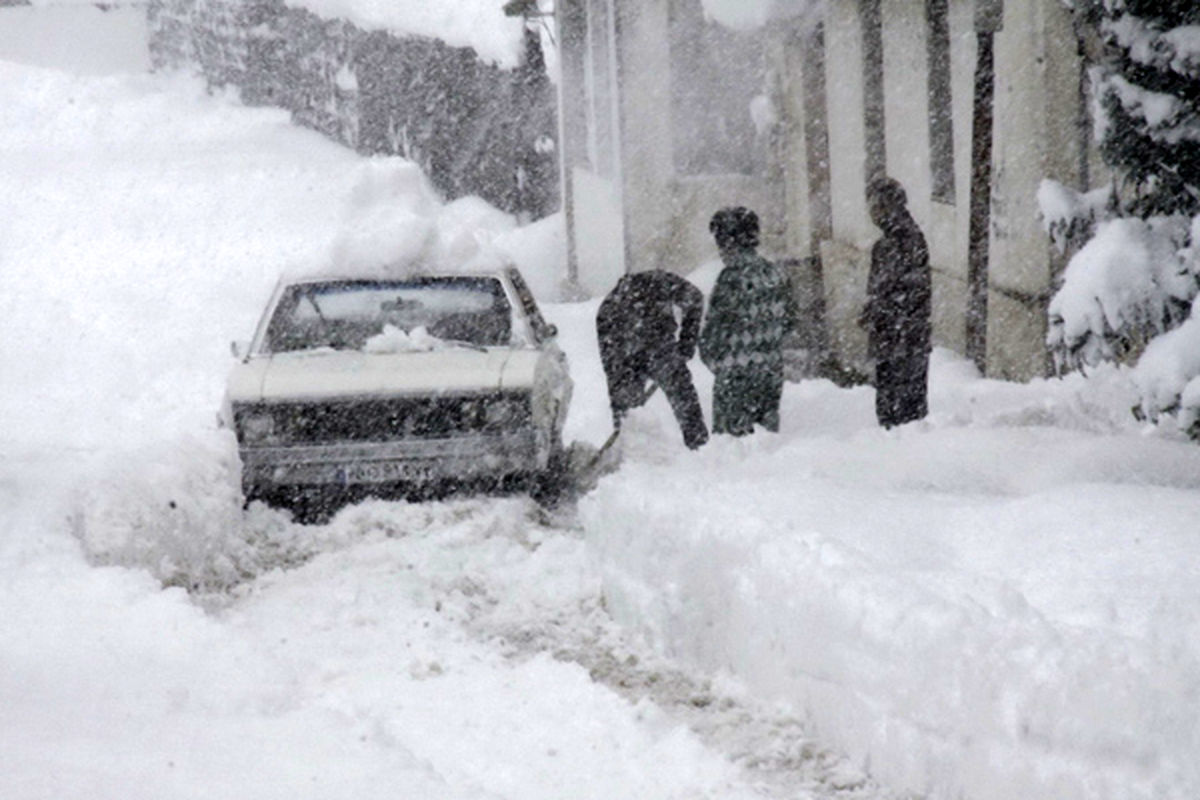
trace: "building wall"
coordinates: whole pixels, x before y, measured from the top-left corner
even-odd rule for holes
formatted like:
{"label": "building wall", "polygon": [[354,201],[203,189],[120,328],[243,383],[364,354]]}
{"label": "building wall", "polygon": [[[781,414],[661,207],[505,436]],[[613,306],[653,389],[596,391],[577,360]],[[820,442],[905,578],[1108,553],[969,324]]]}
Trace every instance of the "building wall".
{"label": "building wall", "polygon": [[[572,172],[574,249],[579,287],[592,296],[607,291],[622,273],[658,268],[686,273],[718,257],[707,227],[713,212],[725,205],[746,205],[759,211],[768,235],[768,250],[780,256],[786,255],[782,205],[763,175],[725,174],[680,175],[677,163],[673,113],[671,40],[673,0],[612,0],[614,40],[610,51],[590,40],[585,44],[584,64],[565,73],[563,93],[580,92],[586,96],[587,119],[581,130],[577,112],[564,147],[580,156]],[[617,120],[616,164],[609,170],[601,142],[610,100]],[[597,8],[598,0],[573,0],[568,15],[587,9],[591,26],[608,7]],[[604,86],[605,62],[611,59],[620,78],[616,88]],[[617,255],[614,235],[623,232]],[[752,96],[744,98],[747,117]]]}
{"label": "building wall", "polygon": [[877,232],[867,216],[864,201],[864,188],[866,182],[862,32],[856,2],[828,4],[824,21],[826,80],[826,103],[830,148],[829,159],[832,238],[820,242],[830,347],[843,364],[863,370],[867,366],[865,333],[857,324],[858,315],[864,303],[869,262],[868,249]]}
{"label": "building wall", "polygon": [[97,5],[0,6],[0,60],[95,75],[150,71],[145,4],[134,2]]}
{"label": "building wall", "polygon": [[[717,256],[705,226],[714,208],[735,203],[754,206],[764,218],[765,252],[804,270],[803,258],[819,252],[830,344],[844,366],[867,370],[866,336],[856,323],[865,300],[870,247],[879,235],[866,212],[867,141],[871,133],[864,117],[864,60],[861,10],[871,0],[829,0],[820,20],[824,44],[822,82],[812,80],[823,60],[811,58],[812,29],[788,24],[772,25],[765,46],[770,63],[764,89],[772,98],[778,121],[770,136],[768,165],[761,175],[678,176],[672,160],[670,0],[617,0],[617,54],[621,75],[618,105],[621,116],[618,204],[624,227],[624,265],[629,271],[661,266],[683,273]],[[1061,259],[1052,252],[1038,217],[1035,193],[1044,176],[1081,186],[1079,119],[1079,63],[1068,13],[1057,0],[1007,0],[1003,28],[996,36],[992,203],[989,237],[988,373],[997,377],[1027,379],[1044,373],[1045,302]],[[926,0],[885,0],[879,3],[883,41],[883,136],[887,171],[906,185],[912,213],[929,241],[933,271],[935,344],[965,352],[974,82],[976,65],[975,0],[946,0],[947,29],[930,32]],[[929,82],[930,48],[948,36],[950,130],[931,131],[930,96],[945,93]],[[931,141],[948,142],[953,171],[935,182]],[[814,150],[814,123],[827,132],[828,154]],[[580,274],[600,273],[601,266],[580,261]],[[824,86],[824,101],[814,107],[814,86]]]}
{"label": "building wall", "polygon": [[1050,244],[1039,219],[1035,193],[1045,177],[1056,177],[1071,185],[1078,186],[1079,143],[1074,126],[1078,104],[1077,59],[1069,14],[1059,3],[1007,3],[1004,29],[997,37],[996,149],[995,154],[996,191],[993,210],[991,292],[989,300],[988,364],[998,375],[1025,376],[1041,374],[1047,366],[1043,349],[1029,347],[1030,342],[1044,343],[1048,295],[1055,267]]}
{"label": "building wall", "polygon": [[865,208],[865,149],[862,36],[856,1],[829,3],[824,24],[826,51],[828,126],[831,146],[830,161],[834,239],[841,243],[862,249],[868,247],[878,233],[870,221]]}
{"label": "building wall", "polygon": [[621,164],[620,170],[625,238],[625,266],[630,273],[660,266],[671,249],[672,229],[671,218],[672,198],[670,189],[674,174],[671,125],[670,60],[668,16],[669,0],[622,0],[616,4]]}
{"label": "building wall", "polygon": [[[1001,378],[1026,379],[1044,373],[1045,301],[1057,263],[1037,215],[1036,192],[1041,179],[1048,176],[1079,185],[1078,62],[1068,12],[1053,0],[1008,1],[1003,29],[996,37],[996,81],[990,261],[988,372]],[[952,196],[933,199],[925,0],[887,0],[882,7],[886,171],[907,187],[910,209],[929,241],[934,278],[934,339],[938,345],[964,352],[975,53],[974,0],[948,0],[954,181]],[[844,365],[868,368],[865,334],[855,324],[865,298],[870,246],[879,234],[866,213],[864,191],[866,176],[862,29],[859,0],[835,0],[825,7],[824,28],[833,233],[821,246],[831,343]],[[793,248],[811,234],[810,199],[806,190],[803,84],[801,59],[781,54],[774,64],[786,76],[783,108],[790,139],[785,158],[788,241]]]}
{"label": "building wall", "polygon": [[[718,256],[707,226],[712,214],[723,205],[744,205],[756,209],[764,217],[764,229],[783,230],[769,216],[781,213],[763,176],[734,174],[678,175],[673,147],[672,90],[672,62],[670,45],[671,31],[671,0],[623,0],[618,4],[620,37],[619,63],[622,76],[620,103],[623,123],[621,141],[626,267],[630,272],[660,267],[685,273]],[[768,248],[778,251],[781,241],[768,241]],[[747,116],[752,97],[745,98]]]}
{"label": "building wall", "polygon": [[777,65],[778,90],[775,99],[779,115],[779,179],[783,181],[782,201],[784,208],[784,249],[795,256],[811,255],[814,234],[810,201],[809,146],[806,128],[810,121],[805,105],[805,49],[811,46],[811,34],[797,26],[777,26],[770,44],[771,63]]}

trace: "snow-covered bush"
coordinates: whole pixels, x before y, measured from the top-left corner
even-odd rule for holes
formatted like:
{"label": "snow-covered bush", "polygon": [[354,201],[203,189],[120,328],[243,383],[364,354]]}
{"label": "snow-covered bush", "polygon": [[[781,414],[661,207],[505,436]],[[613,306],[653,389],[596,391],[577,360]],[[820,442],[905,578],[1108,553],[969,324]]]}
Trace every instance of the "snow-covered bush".
{"label": "snow-covered bush", "polygon": [[1102,154],[1119,182],[1111,203],[1101,212],[1097,194],[1079,195],[1049,184],[1039,194],[1047,229],[1061,248],[1095,222],[1095,235],[1070,260],[1060,289],[1051,302],[1048,344],[1061,368],[1075,368],[1101,361],[1139,358],[1134,377],[1143,390],[1142,409],[1149,419],[1179,413],[1181,422],[1190,427],[1197,415],[1200,392],[1187,387],[1200,373],[1200,360],[1184,349],[1198,338],[1184,331],[1200,324],[1193,302],[1200,290],[1200,56],[1200,4],[1187,0],[1068,0],[1079,20],[1093,28],[1104,43],[1104,55],[1091,71],[1097,136]]}
{"label": "snow-covered bush", "polygon": [[1062,367],[1071,368],[1118,359],[1135,347],[1179,325],[1186,318],[1197,289],[1195,266],[1185,245],[1190,234],[1179,218],[1152,218],[1148,221],[1128,216],[1101,223],[1089,242],[1071,260],[1065,272],[1063,286],[1050,303],[1050,327],[1047,340]]}

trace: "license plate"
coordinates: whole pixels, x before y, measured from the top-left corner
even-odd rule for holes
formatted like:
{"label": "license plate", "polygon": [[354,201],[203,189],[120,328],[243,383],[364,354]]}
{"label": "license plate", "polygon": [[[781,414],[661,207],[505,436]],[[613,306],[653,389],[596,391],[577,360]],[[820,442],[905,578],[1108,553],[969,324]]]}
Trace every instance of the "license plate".
{"label": "license plate", "polygon": [[360,483],[401,482],[420,482],[430,479],[431,473],[428,467],[404,462],[380,461],[382,462],[363,462],[343,465],[336,468],[337,480],[344,485]]}

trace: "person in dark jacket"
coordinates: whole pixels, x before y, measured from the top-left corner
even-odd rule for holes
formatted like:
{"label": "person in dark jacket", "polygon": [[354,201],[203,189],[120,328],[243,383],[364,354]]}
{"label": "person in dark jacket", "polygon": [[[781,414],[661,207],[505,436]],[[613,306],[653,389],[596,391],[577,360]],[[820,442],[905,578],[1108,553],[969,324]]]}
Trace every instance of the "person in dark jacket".
{"label": "person in dark jacket", "polygon": [[756,213],[743,207],[721,209],[711,218],[710,226],[724,265],[712,292],[700,342],[701,359],[714,374],[713,432],[740,436],[752,433],[756,423],[771,431],[779,430],[781,397],[784,378],[782,346],[785,337],[796,327],[798,311],[786,274],[757,253],[760,227]]}
{"label": "person in dark jacket", "polygon": [[872,181],[867,190],[868,209],[873,221],[883,234],[873,246],[866,303],[860,321],[868,334],[869,354],[875,363],[876,415],[880,424],[888,428],[926,417],[927,411],[927,379],[931,340],[931,273],[926,240],[908,210],[905,190],[896,180],[885,177]]}
{"label": "person in dark jacket", "polygon": [[698,395],[686,363],[695,352],[703,311],[703,293],[684,278],[662,270],[655,269],[623,276],[601,304],[596,319],[601,359],[607,380],[614,425],[618,430],[625,413],[648,400],[647,382],[652,381],[663,390],[680,425],[684,441],[689,448],[696,449],[709,439]]}

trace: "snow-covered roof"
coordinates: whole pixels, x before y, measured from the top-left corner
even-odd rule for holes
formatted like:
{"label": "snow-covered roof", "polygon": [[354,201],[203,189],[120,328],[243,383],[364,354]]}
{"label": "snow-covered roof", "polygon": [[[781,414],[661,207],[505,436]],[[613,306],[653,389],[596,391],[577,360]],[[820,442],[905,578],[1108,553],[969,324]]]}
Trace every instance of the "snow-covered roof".
{"label": "snow-covered roof", "polygon": [[322,17],[347,20],[366,30],[382,30],[401,35],[415,35],[438,39],[452,46],[473,48],[482,60],[506,68],[513,68],[519,63],[523,40],[523,20],[504,15],[501,0],[364,0],[285,0],[287,5],[308,10]]}

